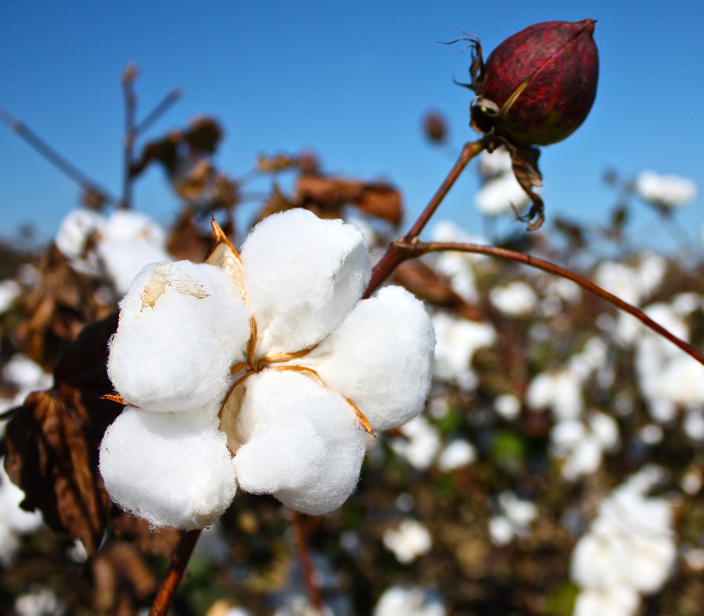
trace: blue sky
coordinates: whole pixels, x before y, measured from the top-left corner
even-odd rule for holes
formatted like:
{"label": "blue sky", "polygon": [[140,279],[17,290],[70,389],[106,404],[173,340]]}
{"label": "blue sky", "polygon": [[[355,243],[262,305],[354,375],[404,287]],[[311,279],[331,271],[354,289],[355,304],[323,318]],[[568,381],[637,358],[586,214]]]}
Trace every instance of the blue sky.
{"label": "blue sky", "polygon": [[[410,216],[421,209],[452,165],[448,159],[425,144],[418,126],[422,115],[429,107],[443,111],[450,121],[453,141],[459,144],[474,137],[466,122],[471,92],[451,84],[453,75],[464,81],[470,56],[436,43],[458,37],[460,27],[481,37],[487,55],[502,39],[533,23],[550,20],[598,19],[595,36],[600,53],[601,73],[596,102],[587,122],[567,141],[544,149],[541,160],[548,211],[583,220],[602,219],[612,198],[599,179],[609,165],[628,175],[647,168],[693,177],[704,190],[704,167],[700,145],[704,137],[704,46],[701,39],[704,3],[677,1],[527,1],[523,0],[407,2],[221,2],[42,2],[3,0],[0,4],[0,105],[25,122],[88,174],[117,194],[120,185],[123,108],[118,76],[129,61],[137,62],[141,71],[137,89],[143,114],[174,86],[183,87],[184,98],[157,124],[151,136],[183,124],[199,112],[213,114],[223,122],[227,135],[217,159],[232,176],[250,169],[256,153],[312,148],[319,152],[327,170],[368,178],[386,177],[402,189]],[[77,202],[78,188],[4,127],[0,125],[0,235],[10,236],[21,223],[32,222],[44,236],[52,235],[64,214]],[[156,168],[136,186],[136,207],[168,223],[177,204]],[[471,203],[477,180],[471,168],[451,192],[441,211],[472,231],[481,231],[481,222]],[[634,224],[643,243],[659,241],[650,213],[642,210]],[[677,216],[694,232],[704,220],[701,198]]]}

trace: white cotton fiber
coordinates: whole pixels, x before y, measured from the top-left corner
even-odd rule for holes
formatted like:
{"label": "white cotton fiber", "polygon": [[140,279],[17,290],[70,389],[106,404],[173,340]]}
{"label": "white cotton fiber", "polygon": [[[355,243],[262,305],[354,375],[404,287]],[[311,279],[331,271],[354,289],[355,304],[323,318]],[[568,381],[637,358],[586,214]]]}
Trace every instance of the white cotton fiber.
{"label": "white cotton fiber", "polygon": [[173,258],[160,246],[142,241],[120,242],[103,241],[98,246],[98,251],[107,274],[119,296],[123,296],[128,290],[134,278],[147,264],[167,261]]}
{"label": "white cotton fiber", "polygon": [[99,238],[105,225],[105,218],[98,213],[85,209],[77,209],[69,213],[62,221],[54,241],[57,248],[69,260],[72,267],[77,271],[91,275],[98,275],[100,268],[97,257],[94,253],[86,254],[86,245],[89,238],[94,232]]}
{"label": "white cotton fiber", "polygon": [[103,229],[103,239],[108,242],[124,242],[143,241],[158,246],[164,247],[166,242],[166,234],[161,226],[145,214],[131,210],[117,209],[108,218]]}
{"label": "white cotton fiber", "polygon": [[375,430],[384,430],[405,424],[422,411],[430,388],[435,340],[433,326],[423,304],[410,293],[400,286],[389,286],[380,290],[373,298],[360,301],[344,322],[309,355],[301,361],[314,368],[327,385],[353,401],[367,418]]}
{"label": "white cotton fiber", "polygon": [[148,410],[159,411],[197,411],[212,401],[222,399],[229,385],[229,372],[233,363],[242,361],[250,335],[249,312],[242,302],[234,282],[221,270],[213,266],[181,261],[175,263],[151,264],[139,274],[122,302],[118,329],[112,341],[108,365],[108,373],[116,389],[128,403]]}
{"label": "white cotton fiber", "polygon": [[261,354],[276,352],[292,353],[309,347],[317,343],[341,323],[365,291],[371,272],[370,258],[363,234],[358,227],[338,220],[322,220],[306,210],[295,209],[268,217],[256,226],[242,247],[242,256],[253,312],[260,328],[258,349]]}
{"label": "white cotton fiber", "polygon": [[226,436],[211,423],[185,413],[153,413],[135,409],[125,408],[120,416],[107,429],[101,444],[99,468],[109,494],[119,506],[147,520],[154,526],[164,526],[187,530],[201,528],[213,521],[225,511],[235,495],[236,480],[231,457],[226,445]]}
{"label": "white cotton fiber", "polygon": [[291,371],[280,372],[269,369],[246,379],[246,390],[238,422],[238,439],[245,444],[237,450],[234,462],[239,486],[246,491],[256,493],[271,493],[284,504],[298,511],[313,515],[325,514],[341,506],[353,491],[357,483],[365,450],[363,429],[359,426],[353,409],[341,396],[319,385],[303,374]]}

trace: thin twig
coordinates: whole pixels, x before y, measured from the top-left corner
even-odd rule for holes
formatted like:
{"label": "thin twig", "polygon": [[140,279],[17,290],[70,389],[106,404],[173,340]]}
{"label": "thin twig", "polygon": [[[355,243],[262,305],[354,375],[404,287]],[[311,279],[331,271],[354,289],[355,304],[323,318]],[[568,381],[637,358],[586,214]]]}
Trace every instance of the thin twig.
{"label": "thin twig", "polygon": [[46,159],[66,175],[77,183],[85,190],[92,190],[108,202],[117,203],[117,199],[101,188],[86,175],[50,146],[27,126],[0,107],[0,122],[4,123],[11,130],[23,139]]}
{"label": "thin twig", "polygon": [[149,616],[166,616],[176,591],[179,586],[187,565],[197,541],[202,531],[200,529],[191,531],[183,531],[180,539],[172,554],[167,572],[161,583],[149,614]]}
{"label": "thin twig", "polygon": [[645,325],[671,342],[704,366],[704,356],[691,345],[675,336],[650,318],[640,309],[622,300],[580,275],[545,260],[529,255],[498,247],[467,243],[411,242],[401,238],[392,244],[403,254],[404,259],[413,258],[429,253],[445,251],[455,251],[492,256],[512,260],[541,270],[554,275],[571,280],[586,290],[604,299],[623,311],[635,317]]}
{"label": "thin twig", "polygon": [[[420,234],[431,217],[437,209],[468,163],[486,147],[483,141],[467,142],[462,148],[460,155],[445,179],[405,237],[405,241],[410,242],[414,241]],[[405,260],[402,251],[392,243],[374,269],[364,297],[368,298],[386,279],[401,262]]]}
{"label": "thin twig", "polygon": [[168,93],[156,107],[143,119],[134,127],[135,137],[136,137],[144,133],[176,102],[181,98],[182,94],[180,88],[176,88]]}
{"label": "thin twig", "polygon": [[292,527],[297,553],[303,576],[309,601],[312,606],[321,614],[324,607],[321,591],[316,579],[316,574],[312,562],[309,549],[308,539],[304,522],[303,515],[296,511],[292,511]]}
{"label": "thin twig", "polygon": [[123,74],[122,79],[122,84],[125,106],[124,162],[123,183],[123,192],[122,201],[120,207],[126,209],[131,209],[132,193],[132,179],[133,153],[136,136],[135,120],[136,114],[136,98],[133,85],[137,75],[137,68],[133,65],[128,65]]}

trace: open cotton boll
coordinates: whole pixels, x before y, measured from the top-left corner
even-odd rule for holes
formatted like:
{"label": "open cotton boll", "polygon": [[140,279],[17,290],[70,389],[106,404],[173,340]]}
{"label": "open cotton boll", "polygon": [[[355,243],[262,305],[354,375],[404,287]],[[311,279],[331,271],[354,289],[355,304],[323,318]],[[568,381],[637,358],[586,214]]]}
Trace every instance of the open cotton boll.
{"label": "open cotton boll", "polygon": [[629,587],[620,586],[606,589],[587,589],[580,592],[575,601],[573,616],[632,616],[636,613],[640,600],[637,592]]}
{"label": "open cotton boll", "polygon": [[393,586],[386,589],[380,598],[373,611],[373,616],[446,616],[447,612],[439,596],[420,587],[409,587]]}
{"label": "open cotton boll", "polygon": [[23,490],[13,483],[5,470],[4,457],[0,457],[0,508],[5,523],[11,531],[21,534],[28,534],[36,531],[43,525],[43,518],[40,510],[30,511],[26,511],[20,507],[20,503],[25,500],[26,496]]}
{"label": "open cotton boll", "polygon": [[267,217],[254,228],[242,247],[242,256],[253,313],[260,328],[258,350],[262,354],[277,352],[293,353],[315,345],[338,326],[362,296],[371,275],[371,261],[363,234],[358,227],[338,220],[322,220],[306,210],[298,208]]}
{"label": "open cotton boll", "polygon": [[491,179],[479,189],[475,195],[474,202],[478,210],[483,214],[490,216],[496,216],[507,213],[512,211],[512,205],[519,210],[528,204],[529,200],[528,196],[517,181],[512,173],[507,173]]}
{"label": "open cotton boll", "polygon": [[365,451],[364,430],[359,426],[352,406],[336,393],[319,385],[304,374],[291,371],[282,372],[267,369],[245,380],[246,391],[237,421],[237,439],[244,444],[237,450],[234,463],[240,488],[255,493],[271,493],[284,504],[298,511],[312,515],[325,514],[341,506],[356,487]]}
{"label": "open cotton boll", "polygon": [[697,195],[697,185],[693,180],[672,174],[662,175],[649,170],[641,173],[637,176],[634,185],[636,193],[645,200],[669,208],[679,207],[693,201]]}
{"label": "open cotton boll", "polygon": [[71,267],[77,271],[91,275],[96,275],[101,271],[97,256],[93,253],[86,255],[86,244],[91,234],[95,233],[100,237],[106,221],[103,216],[95,212],[85,209],[77,209],[70,212],[63,220],[55,237],[54,242],[59,251],[70,261]]}
{"label": "open cotton boll", "polygon": [[6,312],[7,312],[20,295],[22,291],[21,285],[16,281],[11,279],[0,281],[0,316]]}
{"label": "open cotton boll", "polygon": [[522,281],[512,281],[500,287],[494,287],[490,293],[490,300],[493,306],[505,315],[512,317],[518,317],[527,316],[531,314],[537,303],[537,295],[529,285]]}
{"label": "open cotton boll", "polygon": [[483,177],[489,179],[501,175],[512,173],[512,163],[510,153],[502,148],[490,153],[484,150],[479,157],[479,169],[480,173]]}
{"label": "open cotton boll", "polygon": [[121,507],[159,527],[165,526],[186,530],[201,528],[218,518],[229,506],[236,492],[236,480],[231,457],[226,444],[226,437],[213,423],[186,413],[153,413],[126,407],[106,431],[100,446],[99,469],[110,497]]}
{"label": "open cotton boll", "polygon": [[389,286],[380,290],[370,299],[360,301],[341,325],[304,359],[305,364],[313,367],[327,385],[355,403],[369,421],[374,430],[384,430],[404,424],[422,412],[431,384],[433,353],[435,342],[432,323],[422,303],[400,286]]}
{"label": "open cotton boll", "polygon": [[162,247],[166,245],[166,235],[162,227],[152,219],[144,214],[131,210],[117,209],[110,215],[104,225],[102,234],[105,242],[124,242],[141,241]]}
{"label": "open cotton boll", "polygon": [[235,284],[227,274],[213,266],[182,261],[174,263],[153,264],[145,268],[136,278],[122,302],[118,329],[112,340],[108,365],[108,373],[116,389],[128,403],[145,409],[159,411],[196,411],[213,401],[222,399],[229,385],[229,371],[234,361],[242,361],[250,334],[249,311],[243,303]]}
{"label": "open cotton boll", "polygon": [[120,296],[124,295],[129,289],[134,278],[146,264],[168,261],[172,258],[161,246],[143,241],[103,241],[98,244],[98,251],[107,274],[113,284],[115,289]]}
{"label": "open cotton boll", "polygon": [[411,519],[407,519],[402,521],[397,530],[389,529],[383,534],[383,543],[386,548],[392,552],[398,561],[402,564],[410,564],[420,556],[427,554],[432,549],[432,537],[426,527],[418,521]]}

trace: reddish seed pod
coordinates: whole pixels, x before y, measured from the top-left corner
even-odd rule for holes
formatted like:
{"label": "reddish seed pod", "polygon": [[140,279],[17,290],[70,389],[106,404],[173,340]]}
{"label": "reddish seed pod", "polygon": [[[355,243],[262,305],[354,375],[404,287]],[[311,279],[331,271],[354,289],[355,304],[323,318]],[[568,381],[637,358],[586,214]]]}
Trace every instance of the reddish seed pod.
{"label": "reddish seed pod", "polygon": [[496,132],[518,145],[548,145],[563,140],[576,130],[586,118],[595,100],[598,76],[598,52],[593,39],[594,20],[586,19],[575,23],[556,21],[535,24],[513,35],[500,44],[490,55],[477,78],[475,89],[479,96],[472,110],[472,125],[483,133],[495,128]]}

